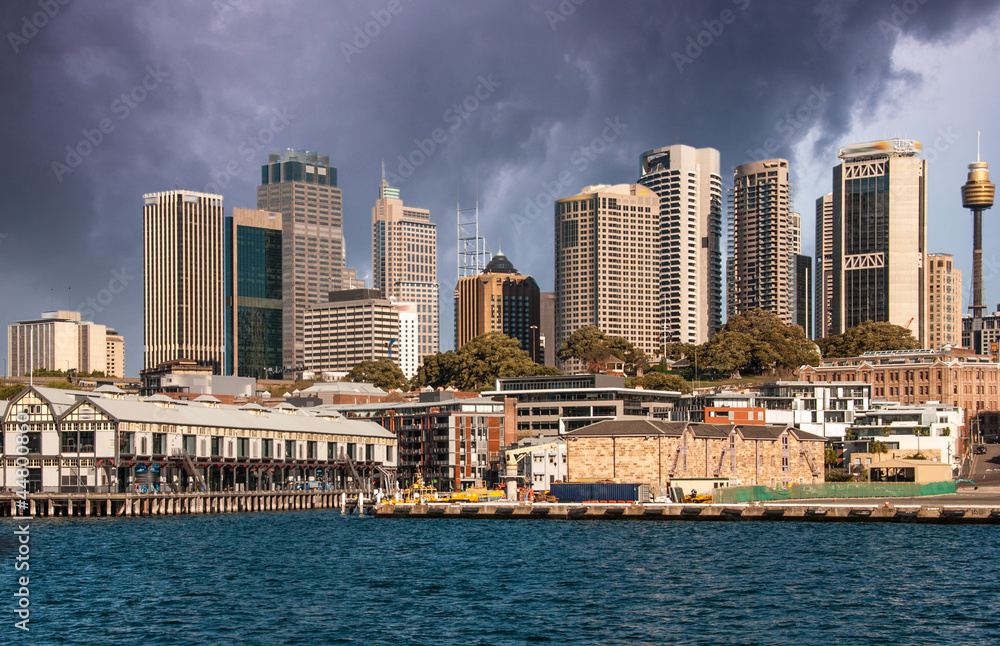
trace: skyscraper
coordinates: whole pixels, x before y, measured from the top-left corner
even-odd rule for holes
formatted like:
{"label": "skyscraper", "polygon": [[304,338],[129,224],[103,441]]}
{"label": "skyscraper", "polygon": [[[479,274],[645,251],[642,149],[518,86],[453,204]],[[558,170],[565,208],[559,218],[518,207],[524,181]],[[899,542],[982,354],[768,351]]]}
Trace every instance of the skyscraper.
{"label": "skyscraper", "polygon": [[329,165],[329,156],[306,151],[288,150],[280,154],[270,154],[266,165],[262,166],[262,180],[257,192],[257,208],[282,214],[282,242],[283,364],[287,370],[303,366],[304,353],[303,316],[309,304],[324,301],[330,291],[341,289],[345,266],[342,221],[342,195],[337,182],[337,169]]}
{"label": "skyscraper", "polygon": [[214,374],[222,374],[225,360],[223,207],[222,196],[179,189],[144,195],[144,369],[151,369],[163,362],[179,359],[189,359],[212,367]]}
{"label": "skyscraper", "polygon": [[487,264],[482,274],[460,278],[457,285],[455,324],[456,328],[455,350],[479,336],[491,332],[498,332],[519,340],[522,349],[537,363],[543,361],[540,345],[540,290],[534,278],[520,274],[501,251]]}
{"label": "skyscraper", "polygon": [[439,298],[440,286],[437,281],[436,264],[437,258],[436,225],[430,221],[428,210],[405,206],[399,195],[399,189],[389,186],[383,176],[380,184],[378,200],[372,210],[373,235],[372,244],[373,287],[381,291],[385,298],[417,304],[418,350],[421,357],[439,352]]}
{"label": "skyscraper", "polygon": [[305,368],[309,370],[346,373],[362,362],[388,358],[394,341],[399,339],[399,312],[395,304],[384,298],[379,290],[367,289],[355,289],[331,292],[327,302],[313,304],[305,311]]}
{"label": "skyscraper", "polygon": [[846,146],[838,152],[842,162],[833,171],[833,268],[832,333],[841,333],[866,321],[886,321],[908,328],[923,346],[927,341],[927,329],[924,282],[926,243],[926,190],[927,162],[917,157],[920,150],[920,142],[897,139]]}
{"label": "skyscraper", "polygon": [[9,375],[17,377],[25,376],[32,370],[44,370],[75,371],[79,373],[102,372],[109,376],[124,377],[123,355],[124,339],[111,328],[88,321],[83,321],[79,311],[43,311],[40,319],[20,321],[8,327],[8,343]]}
{"label": "skyscraper", "polygon": [[722,322],[722,197],[719,152],[711,148],[696,149],[689,146],[675,145],[646,151],[640,157],[640,183],[652,189],[660,199],[659,247],[660,251],[659,305],[663,314],[663,334],[667,342],[703,343],[720,329]]}
{"label": "skyscraper", "polygon": [[792,218],[788,162],[782,158],[740,164],[734,171],[734,186],[731,192],[728,245],[727,286],[727,315],[733,317],[754,309],[763,309],[776,315],[786,324],[793,324],[796,257],[801,249],[798,213]]}
{"label": "skyscraper", "polygon": [[925,286],[927,307],[928,333],[927,347],[933,350],[939,350],[945,343],[957,347],[962,345],[962,272],[955,267],[952,254],[932,254],[926,255]]}
{"label": "skyscraper", "polygon": [[283,365],[282,234],[282,217],[280,213],[239,208],[235,208],[231,217],[225,218],[225,241],[227,252],[226,279],[226,374],[248,377],[262,378],[281,373]]}
{"label": "skyscraper", "polygon": [[830,335],[833,323],[832,307],[833,297],[833,194],[829,193],[816,200],[815,254],[816,258],[815,275],[815,338],[822,338]]}
{"label": "skyscraper", "polygon": [[[662,349],[660,234],[661,229],[660,200],[656,193],[640,184],[586,186],[578,195],[555,200],[556,349],[578,328],[595,326],[608,335],[623,337],[652,357]],[[568,369],[577,369],[581,367],[570,361]]]}

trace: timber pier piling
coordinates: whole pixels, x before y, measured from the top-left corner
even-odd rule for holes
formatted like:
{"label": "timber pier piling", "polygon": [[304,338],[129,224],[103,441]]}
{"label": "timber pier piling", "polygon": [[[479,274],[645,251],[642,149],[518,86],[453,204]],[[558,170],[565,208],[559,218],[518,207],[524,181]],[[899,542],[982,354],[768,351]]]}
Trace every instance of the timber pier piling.
{"label": "timber pier piling", "polygon": [[129,493],[31,493],[23,500],[16,494],[0,494],[0,517],[24,516],[47,517],[116,517],[275,511],[314,509],[339,509],[344,513],[351,513],[360,509],[371,514],[374,505],[363,492],[356,490],[306,490],[302,491],[268,491],[141,494]]}

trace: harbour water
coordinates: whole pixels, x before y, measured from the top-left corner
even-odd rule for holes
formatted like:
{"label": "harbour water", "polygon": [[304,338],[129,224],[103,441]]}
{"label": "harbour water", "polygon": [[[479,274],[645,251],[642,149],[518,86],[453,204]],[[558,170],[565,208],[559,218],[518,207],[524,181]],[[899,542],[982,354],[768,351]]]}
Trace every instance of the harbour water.
{"label": "harbour water", "polygon": [[678,523],[441,519],[380,519],[316,511],[175,517],[34,519],[30,523],[30,633],[16,629],[12,598],[17,586],[15,520],[0,522],[5,608],[0,643],[51,644],[528,644],[1000,644],[997,528],[987,526],[785,523]]}

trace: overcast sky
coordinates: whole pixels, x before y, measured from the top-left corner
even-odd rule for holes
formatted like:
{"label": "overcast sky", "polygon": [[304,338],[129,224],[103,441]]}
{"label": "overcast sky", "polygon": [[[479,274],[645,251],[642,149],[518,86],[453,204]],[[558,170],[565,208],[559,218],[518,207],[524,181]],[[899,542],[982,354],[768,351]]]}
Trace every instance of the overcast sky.
{"label": "overcast sky", "polygon": [[[789,158],[797,210],[803,214],[804,253],[813,254],[815,198],[829,191],[839,146],[895,136],[923,140],[929,169],[929,251],[954,254],[965,275],[966,297],[971,283],[971,216],[961,208],[960,187],[976,154],[976,131],[983,130],[982,159],[1000,164],[999,12],[997,3],[930,0],[833,2],[540,0],[493,2],[406,0],[280,2],[273,0],[71,2],[64,6],[56,0],[7,0],[0,7],[5,42],[0,46],[0,278],[0,311],[4,325],[53,309],[82,309],[125,335],[127,375],[137,376],[142,358],[142,194],[179,187],[222,193],[226,209],[252,207],[266,154],[294,147],[331,155],[343,193],[347,262],[362,277],[371,275],[370,221],[383,159],[406,204],[429,209],[438,229],[443,349],[452,346],[451,294],[457,277],[456,191],[460,188],[463,207],[474,204],[478,179],[481,226],[494,253],[500,246],[521,273],[534,275],[545,292],[554,289],[552,198],[570,195],[589,184],[635,182],[641,151],[676,143],[720,149],[725,189],[737,164],[767,157]],[[991,312],[1000,298],[998,227],[989,213],[984,226],[985,298]]]}

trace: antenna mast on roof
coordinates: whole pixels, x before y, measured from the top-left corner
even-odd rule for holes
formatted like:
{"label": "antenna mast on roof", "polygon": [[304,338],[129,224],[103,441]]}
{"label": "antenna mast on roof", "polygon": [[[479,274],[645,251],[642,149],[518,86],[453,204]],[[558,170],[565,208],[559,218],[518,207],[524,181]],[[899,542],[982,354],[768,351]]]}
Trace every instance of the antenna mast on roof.
{"label": "antenna mast on roof", "polygon": [[457,182],[457,205],[458,279],[469,276],[476,276],[482,273],[490,258],[485,239],[481,232],[479,224],[478,197],[478,175],[477,173],[475,206],[462,209],[460,202],[460,183]]}

